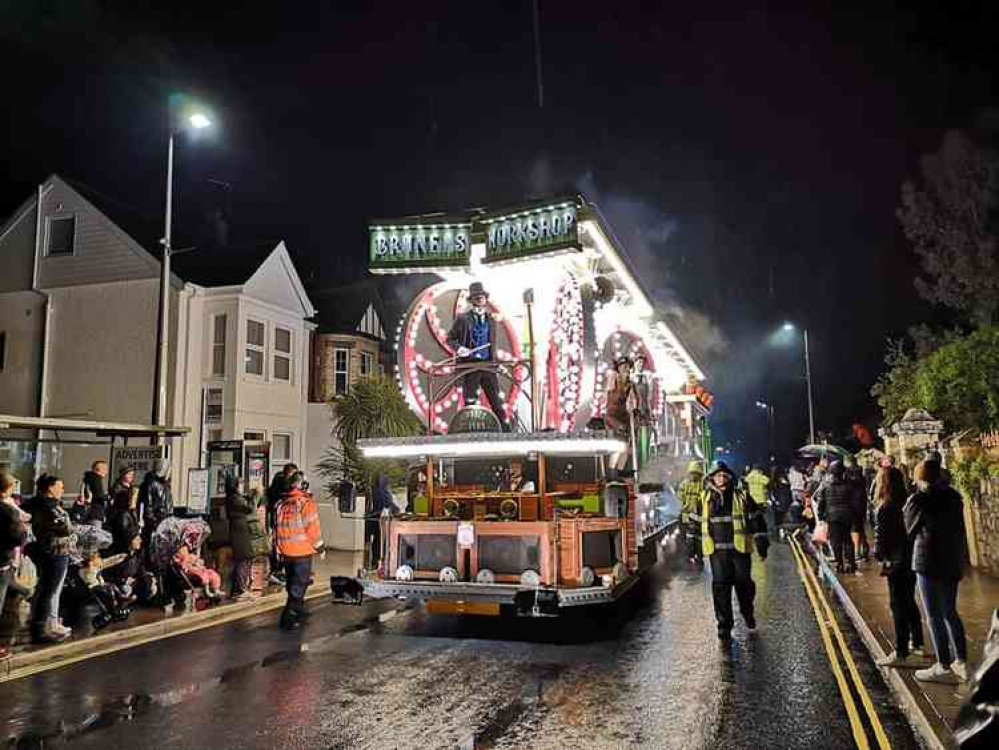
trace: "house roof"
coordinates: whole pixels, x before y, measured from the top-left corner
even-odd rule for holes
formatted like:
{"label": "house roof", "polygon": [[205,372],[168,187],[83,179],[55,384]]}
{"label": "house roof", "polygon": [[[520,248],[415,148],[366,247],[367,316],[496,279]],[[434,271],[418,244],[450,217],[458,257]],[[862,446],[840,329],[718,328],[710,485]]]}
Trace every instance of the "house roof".
{"label": "house roof", "polygon": [[184,280],[206,287],[244,285],[247,281],[274,250],[281,240],[275,239],[242,245],[237,247],[195,249],[188,252],[181,252],[171,256],[172,269]]}
{"label": "house roof", "polygon": [[357,329],[369,306],[373,306],[384,327],[385,323],[385,308],[376,283],[372,280],[362,280],[352,284],[309,291],[309,296],[317,310],[317,320],[320,333],[346,333],[362,335]]}

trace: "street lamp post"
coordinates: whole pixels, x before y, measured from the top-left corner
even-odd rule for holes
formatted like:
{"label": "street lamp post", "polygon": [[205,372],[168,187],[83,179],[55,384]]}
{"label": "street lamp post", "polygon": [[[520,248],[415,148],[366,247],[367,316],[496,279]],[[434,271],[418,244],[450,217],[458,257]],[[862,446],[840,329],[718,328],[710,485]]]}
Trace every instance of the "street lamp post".
{"label": "street lamp post", "polygon": [[767,423],[767,438],[768,462],[775,453],[776,438],[775,433],[775,416],[773,404],[758,400],[755,405],[766,413]]}
{"label": "street lamp post", "polygon": [[[167,397],[167,375],[169,328],[169,292],[171,268],[172,240],[172,213],[174,146],[175,129],[171,122],[168,143],[164,235],[161,242],[163,248],[161,265],[156,357],[152,418],[152,424],[156,425],[165,424]],[[202,129],[211,125],[211,120],[203,113],[194,113],[187,118],[188,126],[195,129]]]}
{"label": "street lamp post", "polygon": [[[808,411],[810,444],[815,444],[814,404],[810,364],[809,341],[807,329],[802,328],[805,366]],[[795,330],[794,324],[788,322],[783,325],[783,330],[791,332]]]}

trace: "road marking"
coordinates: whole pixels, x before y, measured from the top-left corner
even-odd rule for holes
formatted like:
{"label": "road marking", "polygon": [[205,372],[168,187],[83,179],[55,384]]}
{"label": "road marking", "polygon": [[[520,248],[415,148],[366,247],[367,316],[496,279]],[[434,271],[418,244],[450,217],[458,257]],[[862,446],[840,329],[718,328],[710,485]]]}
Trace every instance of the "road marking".
{"label": "road marking", "polygon": [[823,617],[814,593],[804,570],[801,553],[794,540],[792,540],[792,550],[796,560],[798,571],[804,585],[815,616],[830,664],[835,677],[842,700],[846,709],[857,747],[861,750],[869,750],[870,746],[846,678],[837,659],[834,645],[828,631],[828,626]]}
{"label": "road marking", "polygon": [[[791,539],[791,546],[797,562],[799,573],[805,586],[821,631],[828,655],[847,710],[858,746],[863,750],[869,747],[868,740],[840,664],[829,633],[831,629],[872,728],[880,750],[891,750],[890,742],[885,732],[831,607],[807,558],[797,539]],[[818,606],[819,600],[822,605],[822,612]]]}

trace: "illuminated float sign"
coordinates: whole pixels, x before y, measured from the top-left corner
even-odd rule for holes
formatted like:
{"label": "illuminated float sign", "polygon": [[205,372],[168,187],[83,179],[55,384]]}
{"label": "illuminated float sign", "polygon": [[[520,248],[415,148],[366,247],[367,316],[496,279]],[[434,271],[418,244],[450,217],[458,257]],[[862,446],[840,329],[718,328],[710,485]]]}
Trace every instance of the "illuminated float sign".
{"label": "illuminated float sign", "polygon": [[423,270],[466,269],[469,264],[469,253],[471,245],[471,225],[467,219],[451,221],[435,217],[434,222],[375,222],[369,228],[370,235],[369,266],[371,271],[385,273],[411,273]]}
{"label": "illuminated float sign", "polygon": [[478,221],[482,224],[486,242],[485,263],[497,263],[518,260],[522,258],[571,251],[580,251],[577,202],[571,200],[561,202],[483,216]]}

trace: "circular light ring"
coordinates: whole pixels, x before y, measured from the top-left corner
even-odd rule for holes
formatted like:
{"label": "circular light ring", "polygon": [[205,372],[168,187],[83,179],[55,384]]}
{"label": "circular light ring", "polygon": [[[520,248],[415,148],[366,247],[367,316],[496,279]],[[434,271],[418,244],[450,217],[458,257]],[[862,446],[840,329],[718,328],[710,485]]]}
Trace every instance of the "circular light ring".
{"label": "circular light ring", "polygon": [[459,579],[457,570],[451,566],[446,566],[439,570],[439,581],[442,583],[457,583]]}
{"label": "circular light ring", "polygon": [[399,581],[408,582],[413,580],[415,574],[413,568],[408,565],[401,565],[396,569],[395,576],[396,580]]}
{"label": "circular light ring", "polygon": [[541,582],[541,578],[539,573],[532,569],[527,569],[522,572],[520,580],[522,586],[535,587],[539,586]]}
{"label": "circular light ring", "polygon": [[[624,353],[634,361],[640,359],[644,362],[642,371],[655,375],[656,371],[655,360],[649,348],[641,336],[631,331],[619,327],[603,341],[595,371],[594,395],[595,415],[600,416],[606,413],[606,401],[607,371],[614,371],[614,361]],[[649,377],[649,409],[654,413],[658,413],[661,407],[663,396],[659,378]]]}
{"label": "circular light ring", "polygon": [[[436,432],[446,433],[450,422],[458,410],[465,405],[460,381],[439,397],[432,409],[430,403],[429,374],[432,364],[455,356],[455,352],[447,342],[447,333],[456,315],[467,310],[467,290],[452,282],[440,282],[427,288],[414,299],[401,324],[401,335],[397,345],[398,376],[401,382],[401,391],[412,409],[426,422],[430,420]],[[498,359],[522,360],[521,345],[516,331],[506,316],[502,316],[496,305],[490,302],[489,308],[495,319],[494,336]],[[514,412],[522,390],[521,382],[527,378],[526,368],[516,367],[513,371],[514,383],[500,377],[506,416]],[[435,384],[445,377],[447,372],[435,373]],[[488,401],[482,397],[479,402],[488,408]]]}

